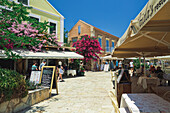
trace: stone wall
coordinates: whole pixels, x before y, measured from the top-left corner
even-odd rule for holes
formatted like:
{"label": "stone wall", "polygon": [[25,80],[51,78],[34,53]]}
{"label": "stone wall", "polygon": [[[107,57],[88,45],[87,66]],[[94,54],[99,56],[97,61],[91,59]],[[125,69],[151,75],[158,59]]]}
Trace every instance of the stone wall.
{"label": "stone wall", "polygon": [[28,107],[32,106],[32,105],[48,98],[49,98],[49,88],[41,88],[43,89],[38,89],[30,91],[29,92],[27,96],[23,98],[19,98],[13,99],[9,101],[4,102],[0,104],[0,113],[11,113],[20,111]]}

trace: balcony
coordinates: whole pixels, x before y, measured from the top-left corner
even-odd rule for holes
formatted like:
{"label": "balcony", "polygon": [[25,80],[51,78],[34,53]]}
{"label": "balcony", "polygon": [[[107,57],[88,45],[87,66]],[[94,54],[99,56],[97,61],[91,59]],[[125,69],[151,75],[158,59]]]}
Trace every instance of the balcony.
{"label": "balcony", "polygon": [[104,51],[107,53],[111,53],[113,51],[114,47],[105,47]]}

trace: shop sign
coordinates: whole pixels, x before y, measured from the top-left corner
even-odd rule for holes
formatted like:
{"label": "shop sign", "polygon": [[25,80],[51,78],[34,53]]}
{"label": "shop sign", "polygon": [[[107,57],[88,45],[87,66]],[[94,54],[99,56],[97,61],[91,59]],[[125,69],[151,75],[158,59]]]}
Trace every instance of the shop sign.
{"label": "shop sign", "polygon": [[139,15],[138,19],[139,25],[140,27],[144,25],[147,21],[148,20],[155,14],[160,10],[158,9],[162,9],[160,8],[169,0],[159,0],[159,1],[155,3],[155,1],[158,1],[156,0],[153,1],[152,2],[151,0],[152,4],[149,4],[150,2],[149,0],[148,4],[147,3],[146,7]]}

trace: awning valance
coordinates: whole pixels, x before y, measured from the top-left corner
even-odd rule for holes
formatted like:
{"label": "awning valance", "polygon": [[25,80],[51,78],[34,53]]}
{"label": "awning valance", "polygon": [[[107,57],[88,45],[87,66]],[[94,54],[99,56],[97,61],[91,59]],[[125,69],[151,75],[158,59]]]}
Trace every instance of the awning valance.
{"label": "awning valance", "polygon": [[111,55],[108,56],[100,57],[100,59],[107,60],[123,60],[123,58],[112,57]]}
{"label": "awning valance", "polygon": [[[12,52],[17,54],[21,56],[22,58],[29,59],[70,59],[68,58],[73,59],[81,59],[85,58],[83,56],[78,54],[74,52],[64,51],[51,51],[51,50],[44,52],[34,52],[27,50],[17,49],[19,50],[13,50]],[[0,54],[0,58],[3,58],[7,57],[2,53],[5,51],[1,50]]]}

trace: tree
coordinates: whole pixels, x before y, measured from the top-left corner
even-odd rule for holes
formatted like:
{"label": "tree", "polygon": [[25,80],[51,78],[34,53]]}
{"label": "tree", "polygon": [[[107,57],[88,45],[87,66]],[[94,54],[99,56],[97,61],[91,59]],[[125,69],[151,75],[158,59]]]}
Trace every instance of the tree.
{"label": "tree", "polygon": [[67,31],[64,27],[64,43],[68,43],[68,29]]}
{"label": "tree", "polygon": [[67,31],[64,27],[64,46],[69,47],[71,46],[71,41],[68,42],[68,29]]}
{"label": "tree", "polygon": [[10,0],[0,0],[0,5],[5,7],[0,8],[0,49],[1,49],[5,50],[5,54],[9,57],[8,58],[16,59],[14,58],[20,58],[20,56],[13,53],[12,50],[14,47],[18,48],[20,47],[27,48],[32,51],[41,51],[42,46],[46,46],[51,45],[59,46],[61,44],[56,40],[58,40],[56,35],[54,33],[52,34],[48,34],[47,31],[50,26],[49,27],[48,22],[39,22],[35,20],[30,18],[28,15],[29,14],[28,10],[32,8],[30,7],[24,6],[22,3],[18,4],[13,1],[13,2],[8,1]]}
{"label": "tree", "polygon": [[87,61],[91,60],[92,59],[97,60],[99,58],[98,54],[101,54],[102,49],[103,50],[100,46],[99,42],[98,42],[97,38],[93,37],[91,37],[86,35],[84,36],[79,40],[77,40],[77,41],[73,43],[73,47],[76,47],[76,51],[77,53],[82,55],[84,56],[84,60]]}

